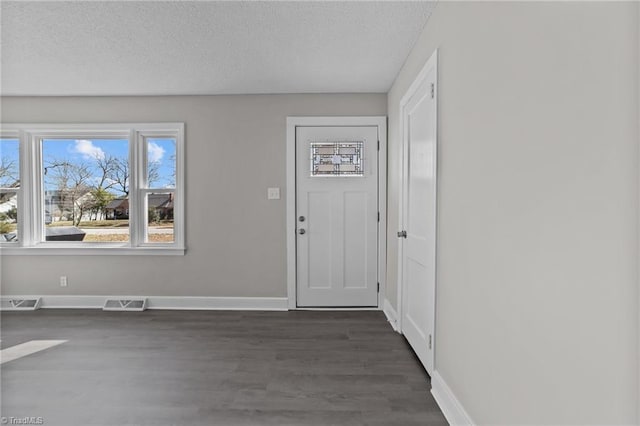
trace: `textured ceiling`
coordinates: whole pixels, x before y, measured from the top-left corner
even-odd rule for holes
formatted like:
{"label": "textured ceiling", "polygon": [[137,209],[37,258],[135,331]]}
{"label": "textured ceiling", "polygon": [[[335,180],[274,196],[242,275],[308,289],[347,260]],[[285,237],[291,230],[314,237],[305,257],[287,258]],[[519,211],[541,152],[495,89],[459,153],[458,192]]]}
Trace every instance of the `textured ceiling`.
{"label": "textured ceiling", "polygon": [[1,1],[1,82],[3,95],[127,95],[358,92],[387,92],[428,18],[434,4],[430,2],[123,2],[116,1],[37,2]]}

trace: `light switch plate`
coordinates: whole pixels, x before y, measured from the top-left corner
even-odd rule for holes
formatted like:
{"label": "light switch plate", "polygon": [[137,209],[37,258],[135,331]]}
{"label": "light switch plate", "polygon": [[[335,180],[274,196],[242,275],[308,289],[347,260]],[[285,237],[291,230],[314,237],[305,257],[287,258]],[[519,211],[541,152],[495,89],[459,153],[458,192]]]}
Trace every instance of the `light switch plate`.
{"label": "light switch plate", "polygon": [[279,187],[275,187],[273,188],[268,188],[267,195],[268,199],[271,200],[276,200],[280,199],[280,189]]}

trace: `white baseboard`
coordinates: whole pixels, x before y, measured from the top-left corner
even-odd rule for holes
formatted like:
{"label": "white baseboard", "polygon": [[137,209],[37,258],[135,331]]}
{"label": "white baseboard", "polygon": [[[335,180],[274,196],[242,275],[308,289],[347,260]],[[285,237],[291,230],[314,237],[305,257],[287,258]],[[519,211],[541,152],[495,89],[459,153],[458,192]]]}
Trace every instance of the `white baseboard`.
{"label": "white baseboard", "polygon": [[434,371],[431,380],[432,389],[431,392],[448,422],[451,425],[467,425],[472,426],[475,424],[455,395],[437,371]]}
{"label": "white baseboard", "polygon": [[[282,311],[288,311],[287,298],[253,297],[191,297],[169,296],[128,296],[112,295],[94,296],[76,295],[72,296],[60,295],[39,296],[42,298],[40,309],[102,309],[107,298],[114,299],[123,299],[147,297],[147,309],[184,310],[249,310]],[[3,299],[14,299],[28,297],[24,296],[2,295]]]}
{"label": "white baseboard", "polygon": [[253,310],[276,311],[284,311],[288,310],[288,299],[285,297],[281,298],[271,297],[179,297],[153,296],[148,298],[147,309],[188,310]]}
{"label": "white baseboard", "polygon": [[387,299],[385,297],[383,304],[383,311],[385,314],[389,323],[390,323],[392,327],[396,332],[400,332],[398,325],[398,320],[396,311]]}

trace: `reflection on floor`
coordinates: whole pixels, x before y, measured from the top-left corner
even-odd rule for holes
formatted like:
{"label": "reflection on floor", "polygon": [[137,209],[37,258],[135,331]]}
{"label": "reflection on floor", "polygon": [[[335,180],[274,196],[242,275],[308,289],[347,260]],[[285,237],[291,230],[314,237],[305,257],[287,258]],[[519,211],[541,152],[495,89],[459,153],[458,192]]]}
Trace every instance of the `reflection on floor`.
{"label": "reflection on floor", "polygon": [[34,340],[23,343],[0,350],[0,364],[2,364],[50,348],[66,342],[66,340]]}

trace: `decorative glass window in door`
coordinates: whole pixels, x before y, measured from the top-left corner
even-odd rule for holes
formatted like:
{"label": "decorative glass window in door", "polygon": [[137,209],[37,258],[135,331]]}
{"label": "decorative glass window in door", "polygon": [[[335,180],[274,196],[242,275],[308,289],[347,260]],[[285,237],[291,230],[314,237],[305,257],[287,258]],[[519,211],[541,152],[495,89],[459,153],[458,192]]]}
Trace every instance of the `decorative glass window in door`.
{"label": "decorative glass window in door", "polygon": [[310,146],[311,152],[311,176],[364,176],[364,160],[363,155],[364,145],[364,141],[343,141],[339,142],[311,142]]}

